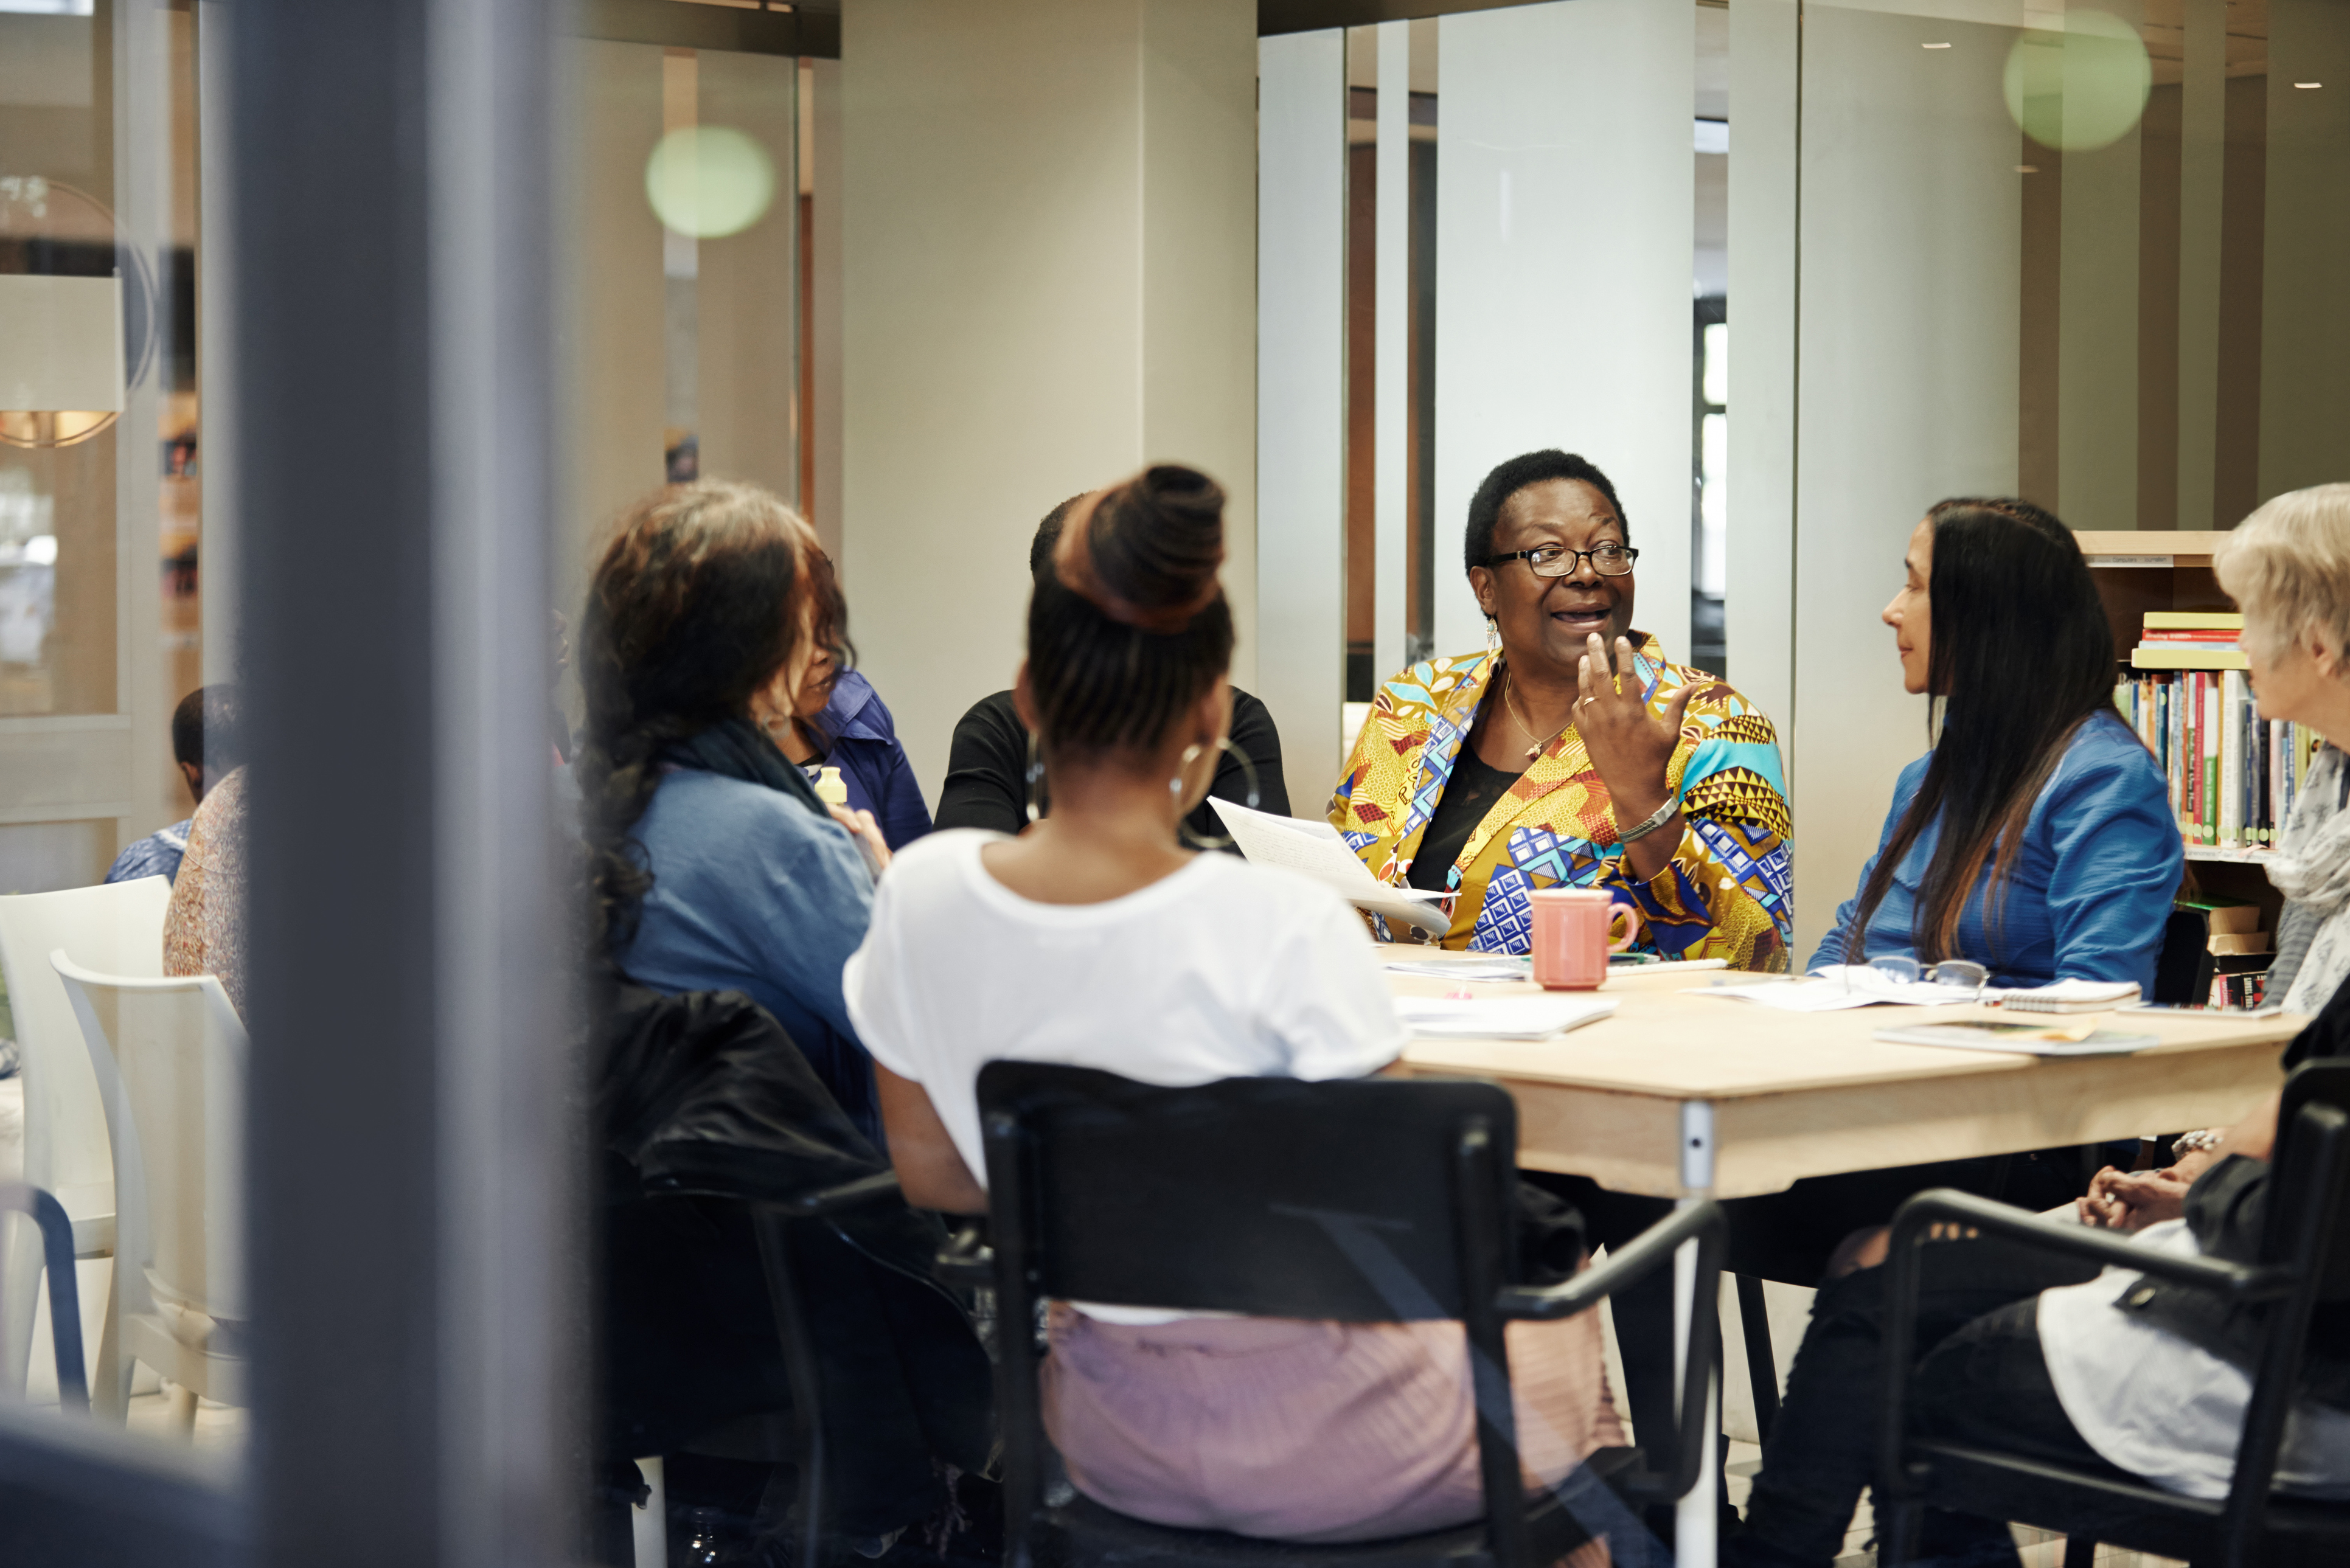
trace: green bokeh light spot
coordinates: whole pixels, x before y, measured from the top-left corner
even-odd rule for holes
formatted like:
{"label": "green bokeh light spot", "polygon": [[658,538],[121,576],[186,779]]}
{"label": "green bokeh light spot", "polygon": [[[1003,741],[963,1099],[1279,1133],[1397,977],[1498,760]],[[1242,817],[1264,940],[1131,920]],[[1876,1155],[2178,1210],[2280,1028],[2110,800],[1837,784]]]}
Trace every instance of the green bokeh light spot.
{"label": "green bokeh light spot", "polygon": [[669,229],[700,239],[715,239],[740,233],[760,221],[772,203],[775,187],[775,163],[764,148],[745,133],[724,126],[685,127],[664,135],[648,161],[645,177],[647,195],[654,213]]}
{"label": "green bokeh light spot", "polygon": [[2027,29],[2018,36],[2007,57],[2002,86],[2008,110],[2023,131],[2041,145],[2064,151],[2090,151],[2109,145],[2127,133],[2142,114],[2151,88],[2151,60],[2136,29],[2114,16],[2095,10],[2074,9],[2065,12],[2064,31]]}

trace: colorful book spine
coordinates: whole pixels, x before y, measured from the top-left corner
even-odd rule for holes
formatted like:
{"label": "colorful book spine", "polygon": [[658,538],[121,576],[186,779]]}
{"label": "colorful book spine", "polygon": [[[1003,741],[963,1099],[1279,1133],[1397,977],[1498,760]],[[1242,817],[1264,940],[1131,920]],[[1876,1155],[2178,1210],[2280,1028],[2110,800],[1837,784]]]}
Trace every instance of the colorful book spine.
{"label": "colorful book spine", "polygon": [[2244,843],[2245,819],[2243,783],[2245,768],[2244,725],[2240,701],[2243,683],[2240,671],[2221,671],[2214,722],[2219,732],[2217,781],[2219,784],[2214,842],[2230,846]]}
{"label": "colorful book spine", "polygon": [[2178,670],[2137,672],[2116,685],[2115,704],[2163,771],[2170,805],[2184,837],[2191,844],[2253,850],[2275,848],[2319,742],[2304,725],[2260,718],[2256,698],[2241,670]]}

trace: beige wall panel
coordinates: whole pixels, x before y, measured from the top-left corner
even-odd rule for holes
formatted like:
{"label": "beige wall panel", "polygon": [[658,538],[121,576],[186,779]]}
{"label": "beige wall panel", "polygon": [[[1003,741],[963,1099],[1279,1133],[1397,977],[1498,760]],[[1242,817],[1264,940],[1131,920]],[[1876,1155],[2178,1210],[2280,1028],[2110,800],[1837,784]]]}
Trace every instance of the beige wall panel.
{"label": "beige wall panel", "polygon": [[[1245,0],[1147,6],[1139,0],[1039,0],[1011,8],[975,8],[953,0],[848,0],[843,19],[843,574],[863,664],[894,713],[925,793],[935,800],[953,723],[974,700],[1009,684],[1019,657],[1029,540],[1041,515],[1071,493],[1118,478],[1151,458],[1184,457],[1209,466],[1236,493],[1240,541],[1247,539],[1252,384],[1247,353],[1235,351],[1234,310],[1247,315],[1253,226],[1231,208],[1250,199],[1248,163],[1231,161],[1235,102],[1252,98],[1253,57],[1253,18]],[[1246,555],[1226,567],[1236,601],[1250,602]],[[1216,295],[1214,277],[1236,278],[1237,302]]]}
{"label": "beige wall panel", "polygon": [[796,329],[796,61],[789,57],[704,51],[698,56],[700,124],[739,130],[753,137],[775,162],[775,196],[766,214],[743,233],[698,244],[697,348],[700,455],[702,473],[753,481],[797,504],[798,465],[795,422]]}
{"label": "beige wall panel", "polygon": [[1238,637],[1232,678],[1245,690],[1256,686],[1255,621],[1255,307],[1256,41],[1253,11],[1222,0],[1143,0],[1143,460],[1178,459],[1210,472],[1228,489],[1225,581]]}
{"label": "beige wall panel", "polygon": [[[2350,290],[2344,289],[2345,256],[2350,254],[2350,14],[2335,0],[2273,0],[2271,10],[2262,368],[2260,497],[2350,478]],[[2296,88],[2295,82],[2322,82],[2317,88]]]}
{"label": "beige wall panel", "polygon": [[[2096,530],[2135,529],[2138,524],[2140,132],[2137,126],[2107,147],[2063,154],[2057,513],[2072,527]],[[2117,0],[2099,0],[2098,6],[2137,26],[2142,7]]]}
{"label": "beige wall panel", "polygon": [[661,50],[654,46],[571,40],[572,207],[571,288],[575,304],[562,322],[562,346],[568,365],[567,507],[572,532],[559,549],[555,604],[577,618],[594,552],[624,506],[661,483],[664,378],[662,230],[644,194],[644,167],[661,133]]}

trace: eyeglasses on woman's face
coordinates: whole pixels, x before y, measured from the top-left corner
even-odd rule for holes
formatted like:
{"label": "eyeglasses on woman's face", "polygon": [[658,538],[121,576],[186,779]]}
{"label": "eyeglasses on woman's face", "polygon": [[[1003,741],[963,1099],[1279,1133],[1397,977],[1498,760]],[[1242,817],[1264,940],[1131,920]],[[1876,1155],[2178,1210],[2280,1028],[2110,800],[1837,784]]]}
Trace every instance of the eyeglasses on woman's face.
{"label": "eyeglasses on woman's face", "polygon": [[1484,565],[1496,567],[1509,561],[1523,559],[1537,576],[1555,578],[1567,576],[1578,570],[1581,561],[1589,559],[1596,573],[1611,577],[1631,574],[1639,551],[1624,544],[1609,541],[1584,552],[1552,544],[1489,556]]}

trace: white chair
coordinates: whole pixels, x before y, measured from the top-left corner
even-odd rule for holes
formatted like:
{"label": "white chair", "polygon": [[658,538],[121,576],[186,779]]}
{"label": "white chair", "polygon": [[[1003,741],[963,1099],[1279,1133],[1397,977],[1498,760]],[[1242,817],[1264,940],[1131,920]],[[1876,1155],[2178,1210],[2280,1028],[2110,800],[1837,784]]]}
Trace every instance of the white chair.
{"label": "white chair", "polygon": [[[24,1181],[55,1194],[72,1220],[77,1258],[110,1257],[114,1244],[114,1179],[105,1114],[78,1020],[48,955],[58,949],[94,969],[123,976],[153,977],[162,974],[162,929],[172,890],[167,878],[157,876],[128,883],[0,898],[0,959],[22,1059],[25,1093]],[[43,1269],[41,1241],[32,1225],[6,1226],[6,1256],[0,1262],[0,1392],[21,1398],[25,1389]],[[114,1349],[101,1339],[101,1360]],[[102,1389],[98,1407],[108,1409]]]}
{"label": "white chair", "polygon": [[49,961],[72,1002],[108,1113],[117,1196],[115,1314],[120,1356],[98,1372],[117,1409],[125,1403],[134,1363],[144,1363],[178,1386],[180,1422],[192,1428],[197,1395],[234,1406],[248,1403],[244,1250],[244,1131],[248,1050],[245,1031],[216,978],[206,975],[152,980],[105,975],[82,968],[59,950]]}

